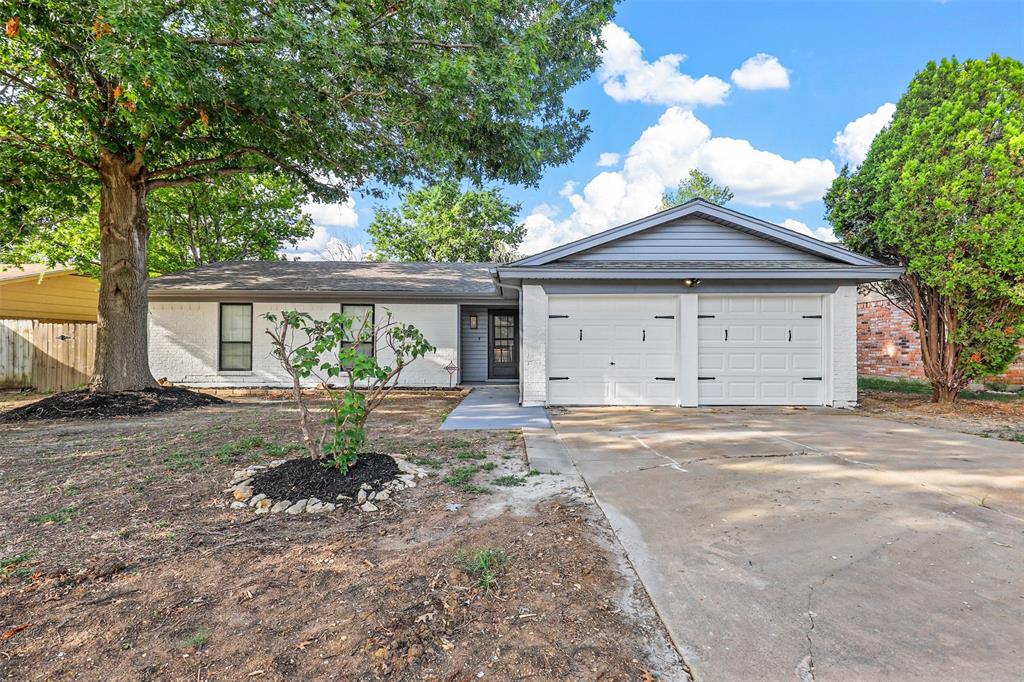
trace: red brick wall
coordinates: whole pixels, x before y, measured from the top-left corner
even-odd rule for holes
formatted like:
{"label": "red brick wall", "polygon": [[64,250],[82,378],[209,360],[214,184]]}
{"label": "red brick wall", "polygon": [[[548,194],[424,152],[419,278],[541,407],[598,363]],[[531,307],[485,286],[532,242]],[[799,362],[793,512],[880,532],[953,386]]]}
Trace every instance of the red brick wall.
{"label": "red brick wall", "polygon": [[[884,300],[858,301],[857,339],[858,343],[858,375],[897,378],[924,378],[917,332],[913,329],[911,317]],[[1005,374],[989,379],[1024,386],[1024,354],[1022,354]]]}

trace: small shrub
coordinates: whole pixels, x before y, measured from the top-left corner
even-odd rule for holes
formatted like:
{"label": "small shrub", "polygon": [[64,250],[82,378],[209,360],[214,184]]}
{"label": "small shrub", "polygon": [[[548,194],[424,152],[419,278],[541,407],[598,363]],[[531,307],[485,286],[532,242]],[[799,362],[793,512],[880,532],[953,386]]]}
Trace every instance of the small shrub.
{"label": "small shrub", "polygon": [[30,521],[46,524],[51,523],[62,525],[66,525],[70,521],[78,517],[79,512],[78,508],[74,506],[70,506],[48,513],[30,517]]}
{"label": "small shrub", "polygon": [[494,479],[493,484],[504,487],[512,487],[524,485],[526,481],[525,478],[514,475],[505,475]]}
{"label": "small shrub", "polygon": [[497,586],[496,572],[507,564],[510,558],[504,550],[487,548],[475,551],[471,555],[462,550],[455,556],[455,564],[462,570],[475,578],[475,585],[488,592]]}
{"label": "small shrub", "polygon": [[[292,380],[293,398],[298,405],[304,444],[311,458],[345,473],[356,463],[358,454],[365,440],[365,423],[372,411],[378,407],[397,384],[400,373],[409,363],[435,349],[415,326],[393,322],[391,313],[379,324],[370,313],[361,318],[336,312],[325,320],[316,320],[307,313],[293,310],[263,316],[272,326],[265,331],[272,341],[272,352]],[[307,395],[303,394],[302,383],[314,378],[325,388],[329,402],[326,409],[314,415]],[[366,346],[387,351],[394,364],[382,367],[375,352],[367,353]],[[344,388],[338,389],[331,382],[344,379]]]}

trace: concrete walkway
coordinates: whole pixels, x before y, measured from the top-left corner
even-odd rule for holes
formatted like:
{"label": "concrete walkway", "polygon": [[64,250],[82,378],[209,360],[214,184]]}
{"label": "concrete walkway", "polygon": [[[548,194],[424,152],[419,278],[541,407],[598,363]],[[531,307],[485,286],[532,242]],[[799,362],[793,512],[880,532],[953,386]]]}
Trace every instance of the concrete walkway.
{"label": "concrete walkway", "polygon": [[523,407],[518,404],[518,387],[512,385],[474,387],[471,392],[448,416],[441,426],[441,430],[499,430],[523,428],[536,428],[551,429],[551,422],[545,407]]}
{"label": "concrete walkway", "polygon": [[612,525],[676,643],[698,680],[1020,680],[1024,643],[1024,445],[826,409],[699,409],[579,408],[554,417],[555,428]]}

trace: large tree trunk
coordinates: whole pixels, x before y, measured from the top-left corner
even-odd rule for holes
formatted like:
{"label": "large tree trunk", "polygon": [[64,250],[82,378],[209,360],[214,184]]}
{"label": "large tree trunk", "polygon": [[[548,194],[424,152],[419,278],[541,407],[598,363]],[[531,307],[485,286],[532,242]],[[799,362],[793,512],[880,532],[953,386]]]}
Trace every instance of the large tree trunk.
{"label": "large tree trunk", "polygon": [[146,208],[146,189],[140,158],[129,160],[104,150],[101,154],[100,171],[102,182],[100,207],[101,253],[101,281],[99,299],[95,373],[91,383],[92,391],[111,392],[141,389],[158,386],[149,368],[147,320],[148,310],[147,284],[148,272],[147,251],[149,234],[148,215]]}
{"label": "large tree trunk", "polygon": [[934,288],[924,285],[915,275],[903,275],[910,297],[910,302],[918,332],[923,368],[932,388],[932,402],[947,404],[953,404],[966,383],[959,363],[961,349],[949,340],[954,336],[959,321],[957,313],[947,298]]}

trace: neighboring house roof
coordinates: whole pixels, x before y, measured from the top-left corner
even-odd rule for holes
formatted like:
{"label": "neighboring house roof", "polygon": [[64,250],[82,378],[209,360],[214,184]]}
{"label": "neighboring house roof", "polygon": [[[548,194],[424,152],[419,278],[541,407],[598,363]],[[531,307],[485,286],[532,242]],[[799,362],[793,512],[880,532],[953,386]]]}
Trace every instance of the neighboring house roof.
{"label": "neighboring house roof", "polygon": [[9,265],[0,263],[0,319],[30,319],[46,321],[57,321],[92,322],[97,320],[98,294],[99,283],[95,280],[76,273],[70,268],[52,268],[39,264]]}
{"label": "neighboring house roof", "polygon": [[786,228],[709,202],[698,198],[645,217],[511,263],[509,267],[536,266],[545,265],[552,262],[678,219],[689,217],[698,217],[813,255],[851,265],[883,266],[878,261],[835,245],[793,231]]}
{"label": "neighboring house roof", "polygon": [[40,264],[23,264],[17,265],[0,263],[0,285],[12,282],[33,279],[38,279],[42,276],[69,275],[74,274],[74,270],[70,268],[58,267],[51,267]]}
{"label": "neighboring house roof", "polygon": [[213,264],[186,271],[161,276],[150,281],[150,298],[157,300],[183,297],[213,299],[237,293],[253,298],[267,300],[284,295],[310,299],[338,298],[339,294],[347,296],[370,296],[394,298],[467,299],[499,298],[499,293],[490,273],[493,263],[362,262],[314,261],[234,261]]}

